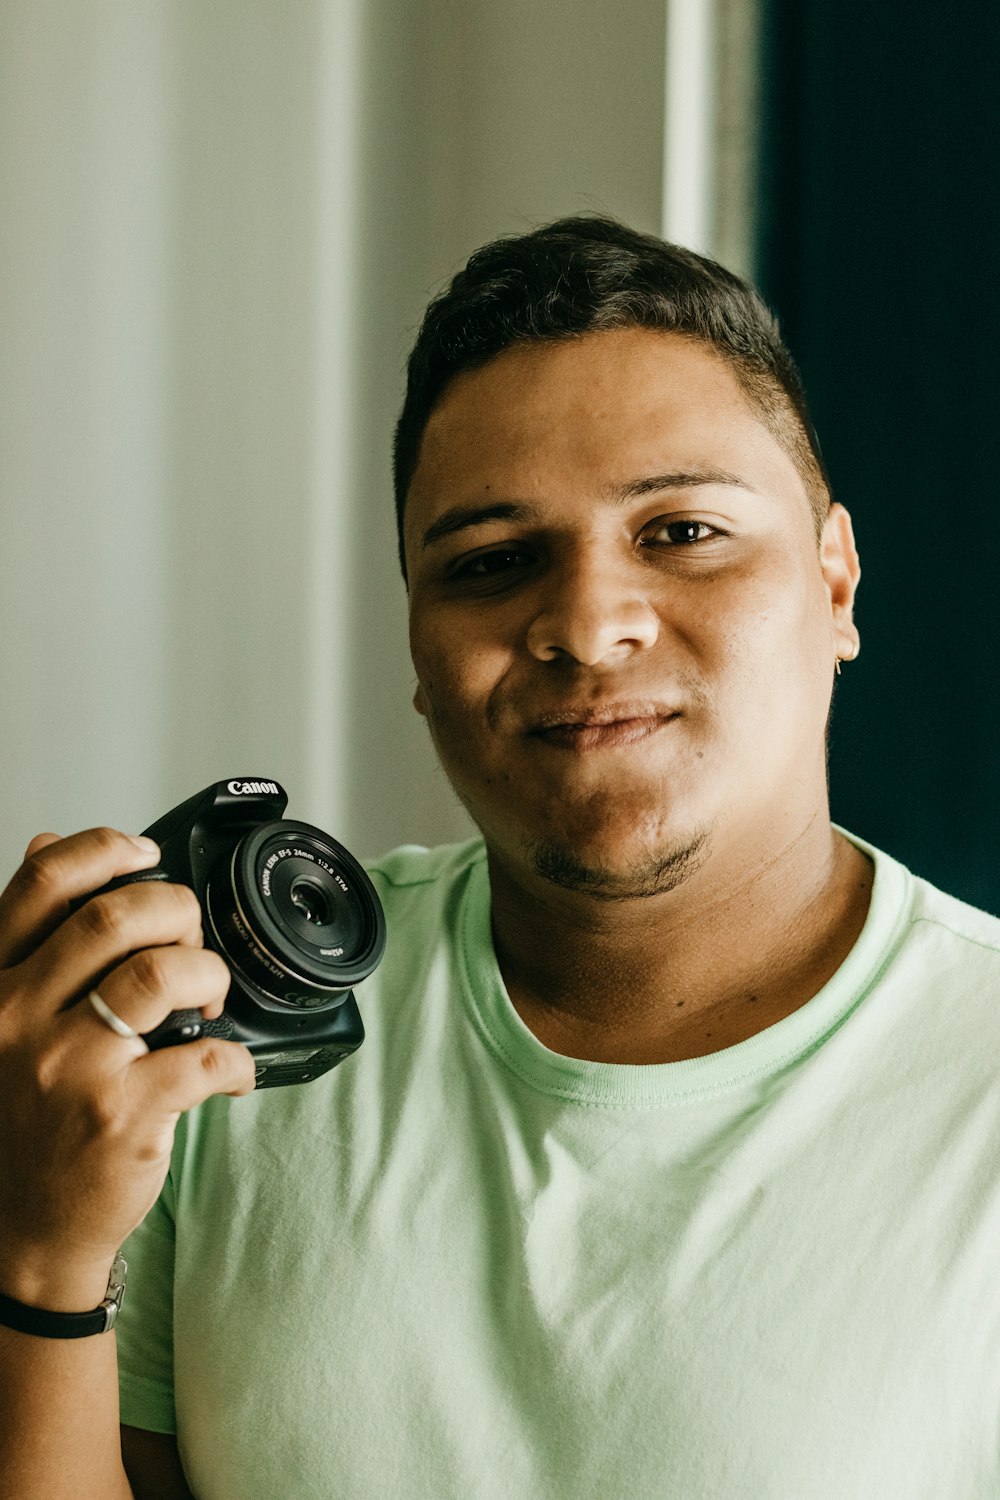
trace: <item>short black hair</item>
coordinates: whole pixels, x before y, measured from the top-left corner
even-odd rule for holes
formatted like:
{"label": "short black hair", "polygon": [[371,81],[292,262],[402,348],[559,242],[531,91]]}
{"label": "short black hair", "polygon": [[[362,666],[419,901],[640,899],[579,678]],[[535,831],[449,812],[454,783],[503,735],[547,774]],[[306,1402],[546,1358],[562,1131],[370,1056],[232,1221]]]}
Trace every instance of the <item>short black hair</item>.
{"label": "short black hair", "polygon": [[752,286],[711,259],[633,229],[607,216],[585,215],[562,218],[523,235],[498,239],[477,250],[427,310],[408,361],[406,394],[394,441],[394,482],[400,561],[406,579],[402,518],[427,421],[450,381],[461,372],[480,367],[514,344],[565,340],[588,333],[634,327],[678,333],[713,346],[727,361],[760,418],[792,458],[806,486],[818,535],[830,506],[830,488],[798,370],[780,334],[777,320]]}

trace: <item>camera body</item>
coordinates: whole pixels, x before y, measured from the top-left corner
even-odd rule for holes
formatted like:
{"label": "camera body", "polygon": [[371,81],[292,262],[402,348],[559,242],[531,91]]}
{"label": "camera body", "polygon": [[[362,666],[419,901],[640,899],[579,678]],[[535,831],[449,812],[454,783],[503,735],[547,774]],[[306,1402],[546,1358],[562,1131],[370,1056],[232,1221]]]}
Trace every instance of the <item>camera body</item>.
{"label": "camera body", "polygon": [[376,893],[362,867],[344,847],[313,825],[282,819],[288,798],[280,786],[271,779],[238,777],[218,782],[180,804],[144,831],[161,847],[158,866],[116,879],[103,889],[144,880],[165,880],[189,886],[201,902],[205,942],[225,959],[233,978],[220,1019],[207,1021],[197,1010],[175,1012],[144,1037],[151,1050],[211,1035],[243,1042],[255,1057],[258,1088],[304,1082],[323,1075],[362,1044],[365,1030],[351,989],[375,970],[386,947],[384,915]]}

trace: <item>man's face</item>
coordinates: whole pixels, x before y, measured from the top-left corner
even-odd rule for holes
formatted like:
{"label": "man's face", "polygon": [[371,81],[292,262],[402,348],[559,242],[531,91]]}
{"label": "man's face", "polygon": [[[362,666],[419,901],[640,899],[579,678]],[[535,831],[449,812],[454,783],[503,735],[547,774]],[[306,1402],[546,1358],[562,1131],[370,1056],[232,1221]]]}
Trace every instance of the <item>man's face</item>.
{"label": "man's face", "polygon": [[727,363],[710,347],[677,335],[631,329],[509,349],[482,368],[456,377],[429,419],[404,518],[416,698],[450,780],[501,865],[607,895],[653,894],[723,849],[749,859],[792,839],[818,814],[826,815],[825,732],[835,657],[850,652],[857,562],[846,511],[834,506],[819,546],[804,485],[791,460],[755,414]]}

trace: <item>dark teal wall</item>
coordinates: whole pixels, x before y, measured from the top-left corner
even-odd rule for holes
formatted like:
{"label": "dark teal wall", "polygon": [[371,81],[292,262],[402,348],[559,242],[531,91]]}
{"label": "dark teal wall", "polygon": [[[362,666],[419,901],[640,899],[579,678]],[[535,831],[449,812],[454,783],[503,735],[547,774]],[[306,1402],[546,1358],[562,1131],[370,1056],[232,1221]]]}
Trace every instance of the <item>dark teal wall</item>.
{"label": "dark teal wall", "polygon": [[864,568],[857,613],[863,650],[840,679],[830,744],[833,817],[962,897],[1000,913],[1000,305],[1000,5],[880,4],[867,0],[765,0],[759,278],[801,366],[837,498],[852,511]]}

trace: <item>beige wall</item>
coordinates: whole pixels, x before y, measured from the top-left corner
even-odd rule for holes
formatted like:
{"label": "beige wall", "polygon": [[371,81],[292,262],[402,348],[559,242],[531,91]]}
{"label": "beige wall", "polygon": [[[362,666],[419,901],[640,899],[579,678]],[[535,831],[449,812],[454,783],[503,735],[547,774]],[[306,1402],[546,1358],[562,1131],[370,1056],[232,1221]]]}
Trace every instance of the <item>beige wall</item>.
{"label": "beige wall", "polygon": [[11,869],[32,831],[108,821],[136,829],[208,781],[239,772],[277,777],[288,787],[292,813],[323,824],[363,854],[397,842],[461,838],[467,830],[412,710],[404,595],[396,570],[388,459],[407,346],[425,300],[478,241],[577,208],[605,209],[655,231],[662,215],[665,15],[662,0],[493,0],[260,0],[147,0],[7,0],[0,13],[0,348],[0,699],[4,726],[0,864]]}

